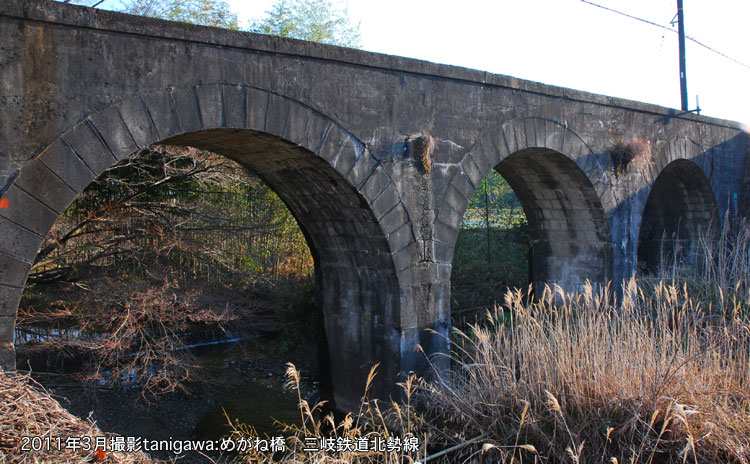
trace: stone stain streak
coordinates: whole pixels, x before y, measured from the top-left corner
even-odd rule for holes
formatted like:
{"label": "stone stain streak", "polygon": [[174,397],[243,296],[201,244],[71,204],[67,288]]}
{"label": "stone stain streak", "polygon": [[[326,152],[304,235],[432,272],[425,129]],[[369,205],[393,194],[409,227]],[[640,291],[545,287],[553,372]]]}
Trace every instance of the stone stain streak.
{"label": "stone stain streak", "polygon": [[[578,289],[587,280],[598,283],[630,277],[661,232],[676,233],[689,249],[697,231],[729,208],[730,216],[748,215],[750,142],[737,123],[680,113],[670,109],[450,66],[311,43],[130,16],[42,0],[5,0],[0,5],[0,195],[11,207],[0,210],[0,355],[2,366],[14,367],[12,337],[20,293],[42,238],[65,207],[103,170],[149,143],[168,141],[206,148],[234,159],[258,173],[286,202],[309,240],[316,264],[316,291],[324,313],[332,366],[337,366],[334,394],[342,409],[358,404],[363,379],[373,364],[381,363],[374,391],[381,398],[400,395],[395,383],[405,372],[429,373],[429,364],[415,348],[418,343],[444,369],[450,318],[450,276],[453,250],[467,204],[484,177],[493,169],[501,173],[515,190],[529,220],[533,243],[533,284],[555,283],[568,291]],[[677,229],[675,223],[689,224],[690,230]]]}

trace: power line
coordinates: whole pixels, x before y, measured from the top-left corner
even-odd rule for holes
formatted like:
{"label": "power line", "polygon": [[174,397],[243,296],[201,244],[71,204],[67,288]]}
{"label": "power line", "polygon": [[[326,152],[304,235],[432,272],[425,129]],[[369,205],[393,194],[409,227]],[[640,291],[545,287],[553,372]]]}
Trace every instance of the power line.
{"label": "power line", "polygon": [[[678,33],[675,30],[657,23],[641,18],[589,1],[590,0],[579,0],[584,3],[630,18],[674,33]],[[707,45],[688,35],[684,35],[687,39],[706,49],[723,57],[743,67],[750,69],[750,65],[746,64],[719,51]]]}

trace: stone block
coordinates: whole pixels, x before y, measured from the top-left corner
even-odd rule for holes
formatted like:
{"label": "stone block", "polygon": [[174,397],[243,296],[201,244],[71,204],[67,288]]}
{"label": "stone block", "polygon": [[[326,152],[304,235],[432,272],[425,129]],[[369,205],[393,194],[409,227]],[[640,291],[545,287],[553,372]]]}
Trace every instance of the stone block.
{"label": "stone block", "polygon": [[5,317],[16,317],[18,305],[23,291],[22,288],[3,286],[5,285],[0,285],[0,318]]}
{"label": "stone block", "polygon": [[390,185],[392,184],[391,180],[380,165],[378,166],[364,184],[361,191],[362,194],[371,205],[377,197]]}
{"label": "stone block", "polygon": [[514,134],[516,146],[516,152],[530,147],[527,137],[525,120],[520,120],[514,122],[511,127]]}
{"label": "stone block", "polygon": [[222,86],[222,97],[224,112],[224,127],[232,129],[244,129],[246,118],[245,112],[246,108],[245,95],[245,90],[243,86],[239,85],[232,85],[226,84]]}
{"label": "stone block", "polygon": [[10,317],[0,317],[0,350],[8,344],[12,345],[14,341],[15,323],[15,315]]}
{"label": "stone block", "polygon": [[537,142],[536,133],[536,124],[539,119],[535,118],[527,118],[522,121],[521,127],[525,135],[524,142],[525,140],[525,147],[530,148],[539,146]]}
{"label": "stone block", "polygon": [[202,129],[200,109],[195,87],[182,87],[174,88],[171,93],[172,101],[174,110],[179,122],[180,130],[181,134],[200,131]]}
{"label": "stone block", "polygon": [[15,184],[26,192],[31,194],[37,199],[58,213],[62,213],[76,196],[76,192],[72,189],[39,160],[31,160],[23,168],[20,175]]}
{"label": "stone block", "polygon": [[437,216],[437,220],[452,227],[458,228],[462,221],[463,217],[462,213],[455,209],[450,205],[444,204],[440,209]]}
{"label": "stone block", "polygon": [[[447,263],[449,266],[452,262],[452,258],[454,253],[454,248],[450,246],[437,241],[434,241],[434,258],[437,263]],[[450,267],[448,269],[450,272]]]}
{"label": "stone block", "polygon": [[502,158],[501,150],[499,150],[493,134],[483,134],[479,142],[477,143],[481,144],[484,156],[488,164],[487,173],[493,169],[501,162]]}
{"label": "stone block", "polygon": [[467,203],[473,197],[476,187],[470,182],[468,178],[462,170],[458,170],[460,171],[452,178],[451,182],[451,186],[457,190],[464,198]]}
{"label": "stone block", "polygon": [[306,107],[295,102],[291,102],[290,104],[288,121],[283,138],[298,145],[301,145],[305,138],[308,121],[311,111]]}
{"label": "stone block", "polygon": [[548,120],[545,123],[545,146],[550,149],[554,150],[559,153],[562,153],[567,130],[558,124]]}
{"label": "stone block", "polygon": [[582,155],[591,155],[590,150],[587,149],[581,139],[572,131],[568,130],[565,136],[561,153],[571,159],[578,159]]}
{"label": "stone block", "polygon": [[355,189],[360,190],[364,183],[378,165],[378,163],[365,148],[363,153],[359,158],[356,163],[347,176],[347,180]]}
{"label": "stone block", "polygon": [[433,235],[434,239],[440,242],[449,246],[455,246],[456,238],[457,240],[458,230],[456,227],[452,227],[439,221],[435,221],[433,228]]}
{"label": "stone block", "polygon": [[444,198],[443,203],[446,204],[459,213],[464,211],[468,205],[468,201],[452,184],[446,192]]}
{"label": "stone block", "polygon": [[140,97],[122,102],[118,106],[119,111],[135,143],[139,147],[145,147],[153,143],[158,142],[160,138],[152,121],[145,103]]}
{"label": "stone block", "polygon": [[93,127],[98,134],[104,141],[116,160],[121,160],[128,157],[139,149],[138,145],[134,140],[117,107],[110,107],[88,117]]}
{"label": "stone block", "polygon": [[301,144],[304,147],[316,154],[320,151],[323,143],[328,131],[332,124],[328,119],[313,111],[310,111],[304,139]]}
{"label": "stone block", "polygon": [[95,177],[114,164],[117,160],[112,153],[92,127],[89,121],[85,121],[63,135],[64,142],[70,147],[92,172]]}
{"label": "stone block", "polygon": [[269,100],[269,92],[251,87],[245,87],[245,101],[246,107],[245,111],[246,117],[245,128],[261,132],[265,131]]}
{"label": "stone block", "polygon": [[270,94],[268,100],[268,110],[266,119],[265,132],[281,137],[284,136],[289,121],[290,109],[290,100],[274,94]]}
{"label": "stone block", "polygon": [[82,191],[94,178],[94,174],[66,143],[62,139],[58,139],[49,146],[39,157],[38,161],[45,165],[48,169],[61,179],[73,190],[77,193]]}
{"label": "stone block", "polygon": [[195,87],[200,113],[202,129],[207,130],[224,128],[224,111],[222,87],[218,85],[199,85]]}
{"label": "stone block", "polygon": [[150,93],[144,96],[143,99],[156,130],[158,134],[158,140],[164,140],[179,135],[181,131],[179,121],[173,107],[171,93],[166,91],[159,91]]}
{"label": "stone block", "polygon": [[390,234],[409,221],[408,213],[402,202],[399,203],[378,220],[383,231],[386,235]]}
{"label": "stone block", "polygon": [[376,218],[381,218],[383,217],[398,204],[400,204],[400,199],[396,188],[391,184],[372,202],[371,207],[372,211]]}
{"label": "stone block", "polygon": [[407,223],[395,231],[388,235],[388,241],[390,249],[397,252],[411,243],[415,241],[415,240],[411,225],[410,223]]}
{"label": "stone block", "polygon": [[[402,248],[392,253],[392,260],[395,268],[401,275],[401,271],[410,268],[414,263],[418,262],[418,256],[416,250],[417,243],[412,241],[411,245]],[[402,288],[406,281],[399,281]],[[409,272],[410,280],[414,276]],[[405,227],[410,228],[407,224]]]}
{"label": "stone block", "polygon": [[[7,343],[0,343],[0,365],[6,372],[15,371],[16,367],[16,355],[12,341]],[[1,318],[0,323],[4,323]]]}
{"label": "stone block", "polygon": [[352,137],[348,137],[344,142],[339,151],[338,155],[334,161],[334,168],[343,176],[347,178],[360,156],[363,150],[363,146],[355,141]]}
{"label": "stone block", "polygon": [[503,143],[504,144],[498,143],[498,147],[502,149],[503,144],[506,150],[502,157],[502,159],[514,153],[518,150],[518,143],[515,137],[514,125],[512,121],[504,123],[501,127],[500,134],[502,138]]}
{"label": "stone block", "polygon": [[22,288],[25,283],[28,273],[31,267],[31,263],[23,261],[19,259],[3,253],[0,253],[0,284],[12,287],[20,287]]}
{"label": "stone block", "polygon": [[462,170],[472,184],[475,189],[482,181],[484,176],[474,161],[471,155],[467,153],[461,163]]}
{"label": "stone block", "polygon": [[5,193],[4,197],[8,199],[9,204],[9,208],[4,209],[0,209],[0,217],[3,217],[33,232],[42,237],[46,236],[47,233],[59,215],[53,210],[29,195],[13,184]]}
{"label": "stone block", "polygon": [[0,244],[0,251],[26,261],[32,261],[37,253],[43,239],[40,235],[34,233],[3,217],[0,217],[0,237],[4,237]]}
{"label": "stone block", "polygon": [[469,154],[474,161],[483,177],[488,173],[491,168],[489,161],[485,155],[485,151],[483,146],[481,142],[479,142],[470,150]]}
{"label": "stone block", "polygon": [[326,134],[325,138],[319,151],[318,155],[332,164],[336,158],[343,144],[350,136],[342,130],[338,125],[332,124]]}
{"label": "stone block", "polygon": [[534,146],[539,147],[552,148],[547,145],[547,129],[546,125],[547,121],[546,119],[539,118],[535,118],[529,121],[533,121],[534,125]]}

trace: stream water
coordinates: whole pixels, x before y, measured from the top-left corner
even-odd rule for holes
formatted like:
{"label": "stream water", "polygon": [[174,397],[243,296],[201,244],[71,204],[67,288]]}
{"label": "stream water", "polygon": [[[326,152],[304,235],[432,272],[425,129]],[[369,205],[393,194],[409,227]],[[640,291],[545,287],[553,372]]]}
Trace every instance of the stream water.
{"label": "stream water", "polygon": [[[297,392],[285,386],[286,362],[294,362],[302,371],[301,396],[312,404],[317,400],[319,393],[316,353],[315,347],[303,346],[281,349],[278,338],[268,337],[243,339],[230,333],[208,331],[204,333],[184,334],[183,346],[189,346],[197,361],[197,370],[205,382],[191,384],[189,393],[173,393],[159,397],[151,403],[143,403],[137,388],[123,389],[107,389],[88,386],[78,382],[72,373],[43,374],[45,364],[32,368],[34,375],[63,405],[80,417],[92,417],[103,431],[124,435],[159,440],[168,439],[216,440],[232,432],[228,419],[252,427],[259,437],[287,435],[280,424],[300,424]],[[17,346],[19,353],[19,367],[32,364],[31,357],[24,358],[27,344],[42,344],[51,336],[60,337],[59,333],[47,333],[47,329],[21,328],[17,336]]]}
{"label": "stream water", "polygon": [[[293,389],[287,388],[284,373],[279,370],[280,365],[270,365],[264,360],[262,350],[250,343],[201,347],[194,350],[203,368],[216,372],[231,371],[246,376],[246,381],[235,389],[236,393],[224,395],[222,404],[203,415],[193,431],[196,439],[217,439],[230,431],[227,418],[252,426],[259,435],[277,436],[282,434],[283,428],[281,424],[300,425],[300,413],[298,407],[298,393]],[[318,397],[318,383],[313,372],[304,372],[300,387],[302,398],[312,402]]]}

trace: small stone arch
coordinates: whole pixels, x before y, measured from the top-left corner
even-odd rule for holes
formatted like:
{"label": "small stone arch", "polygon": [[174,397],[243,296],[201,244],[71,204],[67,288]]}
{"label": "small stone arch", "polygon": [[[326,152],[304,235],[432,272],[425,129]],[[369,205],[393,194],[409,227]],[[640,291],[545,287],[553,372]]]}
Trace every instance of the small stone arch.
{"label": "small stone arch", "polygon": [[711,229],[719,226],[718,208],[710,183],[703,171],[693,160],[679,157],[681,153],[670,150],[670,160],[661,170],[651,186],[643,210],[639,227],[637,254],[638,272],[654,273],[667,264],[688,265],[695,263],[701,237],[705,238]]}
{"label": "small stone arch", "polygon": [[408,216],[393,181],[360,141],[338,123],[299,102],[271,92],[246,85],[219,83],[168,88],[127,99],[95,112],[69,129],[23,167],[19,176],[3,195],[13,207],[0,210],[0,231],[5,240],[0,243],[0,365],[12,368],[15,364],[12,342],[17,308],[25,281],[41,242],[53,224],[78,194],[103,170],[143,148],[158,142],[189,145],[223,154],[256,172],[285,201],[305,232],[316,260],[316,277],[326,321],[329,349],[334,355],[331,377],[342,379],[333,388],[338,407],[346,409],[359,399],[369,367],[379,361],[381,374],[373,393],[385,397],[395,387],[389,384],[410,366],[401,366],[403,350],[411,349],[403,340],[400,282],[411,273],[404,251],[414,239]]}
{"label": "small stone arch", "polygon": [[446,250],[445,259],[449,262],[465,209],[478,186],[491,169],[498,171],[508,182],[517,194],[529,222],[533,243],[533,281],[534,285],[557,284],[566,290],[579,290],[586,281],[604,283],[612,278],[612,259],[610,230],[601,198],[609,193],[601,183],[593,184],[590,178],[601,178],[602,167],[597,156],[580,136],[566,126],[555,121],[537,118],[528,118],[506,121],[484,135],[466,154],[460,164],[461,169],[452,178],[446,191],[435,226],[439,244]]}

